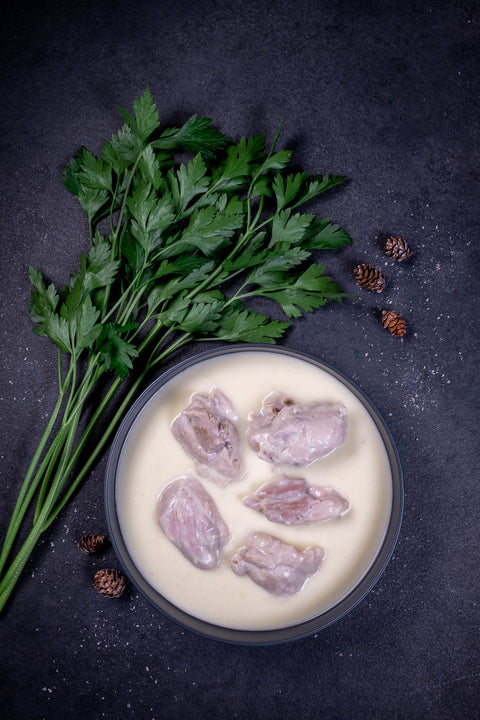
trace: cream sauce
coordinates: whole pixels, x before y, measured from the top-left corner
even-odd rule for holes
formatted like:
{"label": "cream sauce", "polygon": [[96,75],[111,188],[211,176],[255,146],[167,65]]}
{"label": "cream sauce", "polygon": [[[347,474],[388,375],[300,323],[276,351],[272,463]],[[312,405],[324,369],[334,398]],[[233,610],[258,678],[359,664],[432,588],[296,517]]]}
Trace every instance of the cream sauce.
{"label": "cream sauce", "polygon": [[[194,616],[220,626],[250,630],[271,629],[294,625],[322,613],[342,599],[358,583],[373,561],[384,538],[391,512],[392,484],[390,467],[383,441],[369,413],[351,391],[327,372],[308,362],[280,354],[261,351],[242,351],[203,361],[181,373],[161,388],[139,414],[126,439],[120,459],[116,501],[122,535],[134,563],[150,585],[177,606]],[[264,397],[271,392],[280,390],[302,404],[314,401],[342,402],[347,410],[348,428],[346,442],[329,455],[318,460],[307,468],[274,467],[256,456],[245,440],[242,447],[247,474],[224,489],[205,479],[200,479],[214,500],[232,535],[230,542],[223,548],[223,566],[212,570],[196,569],[165,536],[157,522],[155,504],[164,485],[193,467],[193,463],[174,438],[169,426],[173,419],[188,403],[193,392],[208,392],[214,386],[219,387],[233,403],[238,416],[238,428],[244,439],[249,411],[259,411]],[[248,578],[236,576],[230,568],[230,560],[251,529],[269,533],[298,548],[319,545],[327,551],[319,570],[297,595],[285,598],[271,595]],[[244,506],[242,499],[263,484],[283,474],[305,478],[309,484],[330,485],[350,502],[350,510],[340,518],[303,526],[286,526],[270,522],[260,513]]]}

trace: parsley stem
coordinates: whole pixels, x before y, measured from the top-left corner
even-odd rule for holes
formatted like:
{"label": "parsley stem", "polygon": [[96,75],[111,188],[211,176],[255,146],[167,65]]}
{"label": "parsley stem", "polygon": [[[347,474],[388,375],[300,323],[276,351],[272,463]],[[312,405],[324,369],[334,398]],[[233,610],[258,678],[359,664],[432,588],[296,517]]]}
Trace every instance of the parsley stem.
{"label": "parsley stem", "polygon": [[57,419],[66,393],[72,378],[73,368],[71,364],[64,381],[61,377],[61,356],[59,351],[58,356],[58,366],[60,383],[58,396],[56,404],[25,475],[11,518],[5,537],[0,558],[0,575],[2,571],[20,528],[21,524],[31,502],[34,494],[49,462],[55,446],[55,437],[50,445],[32,481],[32,477],[44,451]]}
{"label": "parsley stem", "polygon": [[56,473],[60,457],[65,453],[65,447],[69,428],[69,424],[63,424],[53,441],[49,449],[50,451],[45,458],[45,462],[42,466],[43,470],[43,480],[37,500],[33,521],[35,523],[40,513],[49,489],[52,476]]}
{"label": "parsley stem", "polygon": [[[72,481],[61,499],[54,508],[45,522],[45,529],[52,523],[58,514],[67,503],[95,462],[116,429],[131,401],[150,369],[191,340],[191,334],[187,333],[166,348],[161,354],[154,358],[158,345],[154,350],[140,375],[136,379],[99,440],[95,442],[95,447],[83,465],[81,470]],[[116,378],[112,385],[100,404],[78,443],[64,471],[66,476],[70,473],[82,453],[91,434],[119,388],[122,382],[120,378]],[[160,343],[164,342],[165,338],[171,333],[169,329],[162,338]]]}
{"label": "parsley stem", "polygon": [[0,612],[1,612],[14,588],[25,565],[43,531],[43,518],[39,518],[28,535],[0,584]]}
{"label": "parsley stem", "polygon": [[[155,350],[147,364],[148,371],[149,370],[159,363],[163,361],[166,357],[182,347],[188,343],[192,338],[191,333],[186,333],[182,336],[162,353],[155,357]],[[163,337],[156,349],[156,352],[160,346],[164,341]]]}
{"label": "parsley stem", "polygon": [[7,530],[0,557],[0,574],[1,574],[20,527],[22,521],[31,499],[41,477],[42,465],[30,487],[32,477],[52,431],[63,401],[63,392],[60,392],[56,404],[29,466],[18,496]]}
{"label": "parsley stem", "polygon": [[21,512],[22,517],[24,516],[32,500],[39,483],[45,476],[45,474],[52,463],[52,459],[58,458],[59,453],[61,449],[61,445],[64,439],[62,430],[60,430],[51,442],[48,449],[45,454],[32,482],[22,505]]}
{"label": "parsley stem", "polygon": [[256,227],[258,221],[261,215],[263,210],[264,198],[262,195],[259,202],[259,204],[256,215],[252,224],[252,229]]}
{"label": "parsley stem", "polygon": [[69,410],[73,402],[75,392],[76,388],[77,372],[77,362],[76,353],[72,353],[72,365],[71,363],[72,370],[72,379],[69,397],[67,401],[67,405],[64,414],[64,419],[68,416]]}
{"label": "parsley stem", "polygon": [[116,232],[113,233],[112,244],[112,259],[115,255],[119,244],[124,231],[123,217],[125,213],[127,204],[128,194],[144,149],[142,147],[142,150],[137,156],[132,168],[131,168],[127,182],[125,187],[116,228]]}
{"label": "parsley stem", "polygon": [[[110,422],[101,439],[96,442],[95,447],[83,465],[81,470],[70,484],[66,492],[49,517],[46,526],[50,525],[56,516],[68,501],[94,463],[110,437],[116,428],[125,411],[152,365],[148,361],[135,381]],[[117,376],[97,407],[95,412],[77,444],[64,471],[66,477],[70,474],[84,449],[89,438],[99,421],[103,416],[108,406],[122,384],[123,380]],[[151,331],[140,346],[140,351],[144,350],[161,329],[162,325],[158,323]],[[161,360],[182,345],[177,343],[171,346],[162,354]],[[173,330],[169,329],[164,335],[160,342],[164,341]],[[157,345],[151,356],[157,351]]]}
{"label": "parsley stem", "polygon": [[82,407],[88,394],[98,378],[101,371],[99,364],[99,357],[98,352],[89,356],[88,364],[82,379],[75,391],[71,396],[64,415],[64,422],[68,422],[71,416],[77,412],[79,406]]}
{"label": "parsley stem", "polygon": [[[123,291],[121,295],[108,311],[103,316],[101,320],[102,324],[107,324],[106,323],[114,313],[118,311],[117,322],[119,322],[118,317],[126,300],[127,300],[128,296],[132,291],[145,269],[144,265],[141,270],[139,270],[129,285]],[[144,291],[144,287],[141,286],[142,291]]]}
{"label": "parsley stem", "polygon": [[[76,388],[77,364],[77,360],[75,352],[72,357],[74,362],[71,365],[71,381],[70,392],[66,407],[63,414],[62,427],[67,427],[71,420],[79,410],[82,410],[86,395],[85,388],[89,391],[91,384],[90,380],[93,372],[98,366],[91,357],[89,363],[78,389]],[[49,466],[44,475],[42,484],[38,496],[34,518],[34,523],[38,515],[46,495],[53,470],[57,461],[60,449],[58,446],[55,453],[51,459]],[[61,430],[54,441],[57,446],[59,440],[62,436]]]}
{"label": "parsley stem", "polygon": [[220,262],[215,270],[202,282],[193,289],[186,297],[190,299],[192,298],[209,286],[215,285],[215,281],[224,271],[225,263],[232,260],[239,250],[243,247],[248,236],[252,232],[247,230],[244,234],[240,235],[239,239],[228,255]]}
{"label": "parsley stem", "polygon": [[218,266],[214,272],[202,283],[193,290],[187,297],[192,297],[202,291],[206,286],[212,284],[214,287],[216,278],[223,273],[226,262],[231,261],[234,257],[245,245],[250,236],[259,228],[263,227],[273,220],[273,216],[267,219],[257,228],[257,223],[261,215],[263,207],[263,197],[262,195],[254,221],[251,224],[251,215],[250,198],[248,198],[247,205],[247,224],[245,232],[239,236],[238,240],[230,252]]}
{"label": "parsley stem", "polygon": [[[130,171],[127,183],[126,184],[120,208],[119,216],[116,228],[112,231],[111,235],[112,239],[111,244],[111,257],[112,261],[117,255],[120,255],[119,248],[124,229],[123,219],[125,212],[129,190],[139,163],[143,150],[139,153]],[[103,301],[103,310],[102,315],[105,315],[107,309],[111,286],[109,284],[105,289]],[[112,200],[111,207],[110,221],[112,226],[113,210],[117,188],[116,188],[115,195]],[[118,179],[117,181],[117,186],[118,188]]]}
{"label": "parsley stem", "polygon": [[[56,474],[64,463],[64,458],[68,457],[72,447],[73,440],[84,405],[89,393],[93,387],[95,381],[88,383],[86,374],[77,393],[78,396],[75,402],[71,407],[67,407],[65,411],[61,428],[52,444],[55,445],[55,451],[52,456],[44,475],[42,486],[39,493],[34,518],[35,523],[42,508],[51,480],[52,474],[57,467]],[[94,363],[90,363],[90,371],[93,364]]]}
{"label": "parsley stem", "polygon": [[136,314],[134,312],[135,308],[138,304],[141,298],[143,293],[143,288],[142,290],[135,292],[130,299],[118,319],[118,323],[123,326],[127,321],[130,316],[135,316]]}
{"label": "parsley stem", "polygon": [[[53,482],[45,503],[39,515],[27,537],[8,569],[0,584],[0,612],[1,612],[34,548],[44,530],[44,523],[49,514],[63,480],[61,474],[58,474]],[[73,426],[70,432],[72,436],[74,432]]]}
{"label": "parsley stem", "polygon": [[[89,438],[106,409],[123,382],[118,376],[113,382],[105,396],[104,396],[95,413],[70,456],[68,463],[64,470],[65,478],[70,474],[84,449]],[[105,430],[104,438],[96,443],[94,448],[78,473],[65,492],[61,499],[51,511],[48,517],[45,521],[45,529],[49,526],[74,493],[102,450],[106,441],[110,435]],[[137,388],[137,383],[139,384],[144,377],[140,377],[126,397],[115,417],[124,410]],[[115,420],[112,420],[109,426],[113,424]]]}
{"label": "parsley stem", "polygon": [[117,195],[120,181],[120,177],[121,176],[117,175],[115,184],[115,188],[113,193],[112,200],[109,211],[109,218],[111,235],[113,236],[114,232],[113,214],[115,210]]}

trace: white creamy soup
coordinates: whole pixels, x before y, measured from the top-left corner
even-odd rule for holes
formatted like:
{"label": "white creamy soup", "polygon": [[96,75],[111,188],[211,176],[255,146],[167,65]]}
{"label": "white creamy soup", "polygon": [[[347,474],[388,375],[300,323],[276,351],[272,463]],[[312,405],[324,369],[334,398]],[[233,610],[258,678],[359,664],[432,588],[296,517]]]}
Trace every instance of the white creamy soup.
{"label": "white creamy soup", "polygon": [[[205,360],[184,371],[164,385],[147,404],[136,419],[127,437],[120,458],[116,497],[118,517],[124,541],[135,564],[146,580],[167,599],[188,613],[211,623],[234,629],[265,630],[290,626],[319,615],[338,602],[358,583],[375,558],[386,532],[392,506],[392,478],[385,446],[375,424],[361,402],[342,383],[314,364],[278,353],[263,351],[243,351]],[[188,404],[193,392],[207,393],[215,386],[222,390],[232,402],[238,416],[238,428],[243,440],[243,458],[247,474],[224,488],[206,479],[200,480],[214,500],[231,533],[231,539],[223,549],[222,567],[207,570],[197,569],[167,538],[157,522],[157,499],[165,484],[195,467],[193,461],[174,438],[170,428],[171,422]],[[248,414],[261,408],[264,397],[274,391],[281,391],[300,404],[321,401],[343,403],[347,411],[348,426],[346,442],[329,455],[319,459],[307,468],[276,467],[258,458],[245,440]],[[327,552],[317,573],[310,578],[299,593],[286,597],[273,596],[246,576],[235,576],[229,562],[250,530],[266,532],[301,550],[310,546],[322,546]],[[306,478],[308,484],[331,486],[350,502],[350,509],[342,517],[302,526],[288,526],[270,522],[259,512],[246,507],[241,501],[263,484],[283,475]]]}

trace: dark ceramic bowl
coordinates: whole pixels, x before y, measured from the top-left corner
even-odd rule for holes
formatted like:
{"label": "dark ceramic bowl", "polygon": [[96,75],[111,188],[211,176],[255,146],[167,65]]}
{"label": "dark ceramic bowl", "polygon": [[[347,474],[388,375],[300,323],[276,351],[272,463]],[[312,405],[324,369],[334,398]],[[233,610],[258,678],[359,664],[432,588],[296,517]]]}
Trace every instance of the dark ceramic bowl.
{"label": "dark ceramic bowl", "polygon": [[[113,547],[126,574],[134,585],[158,610],[181,626],[208,638],[229,643],[249,645],[270,645],[300,639],[320,631],[343,617],[362,601],[378,580],[390,559],[398,537],[402,518],[404,493],[401,467],[394,441],[385,422],[371,401],[359,387],[343,374],[313,357],[296,351],[279,347],[250,344],[229,346],[202,353],[179,364],[162,375],[145,390],[127,413],[114,439],[107,463],[105,486],[106,518]],[[276,629],[247,631],[218,626],[195,617],[178,608],[151,586],[139,571],[132,559],[123,537],[117,511],[116,499],[118,474],[122,451],[128,435],[138,415],[160,389],[180,373],[203,361],[224,355],[253,351],[277,353],[310,363],[328,373],[343,384],[363,405],[374,422],[384,444],[391,470],[392,486],[392,501],[390,517],[384,538],[372,562],[358,583],[336,604],[317,616],[292,626]]]}

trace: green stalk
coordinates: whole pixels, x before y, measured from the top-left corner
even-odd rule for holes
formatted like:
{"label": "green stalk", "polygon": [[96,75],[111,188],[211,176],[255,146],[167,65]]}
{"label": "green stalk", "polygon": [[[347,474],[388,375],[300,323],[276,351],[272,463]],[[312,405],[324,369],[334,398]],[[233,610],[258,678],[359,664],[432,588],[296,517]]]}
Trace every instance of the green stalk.
{"label": "green stalk", "polygon": [[63,401],[64,392],[60,391],[57,402],[30,464],[20,490],[10,521],[5,537],[0,558],[0,575],[3,569],[18,532],[20,526],[31,499],[41,477],[37,472],[38,479],[34,480],[29,491],[29,485],[40,458],[52,431]]}
{"label": "green stalk", "polygon": [[13,590],[16,583],[26,563],[41,535],[43,531],[44,512],[46,514],[48,507],[44,505],[44,509],[23,544],[2,581],[0,585],[0,613]]}
{"label": "green stalk", "polygon": [[[124,229],[124,225],[122,226],[123,219],[125,212],[128,193],[138,166],[143,149],[142,152],[138,155],[132,168],[125,188],[120,209],[117,225],[114,232],[113,230],[112,211],[110,214],[110,221],[112,229],[111,258],[114,259],[117,253],[117,250],[120,244]],[[103,298],[103,310],[102,315],[105,315],[110,294],[110,286],[107,286]],[[111,204],[111,208],[112,210],[115,200],[115,195]],[[116,187],[115,194],[116,195],[117,189]]]}
{"label": "green stalk", "polygon": [[[158,356],[154,357],[159,348],[157,344],[142,372],[131,387],[102,436],[96,443],[95,448],[58,503],[47,520],[46,527],[51,524],[58,514],[67,503],[95,462],[116,429],[131,401],[150,369],[191,340],[187,333],[167,348]],[[118,376],[112,384],[82,435],[75,449],[65,470],[66,476],[71,473],[85,447],[87,442],[97,423],[107,408],[123,381]],[[171,330],[168,330],[159,342],[160,346],[166,338],[170,334]]]}
{"label": "green stalk", "polygon": [[[51,509],[62,483],[62,476],[58,475],[52,486],[41,511],[34,525],[5,575],[0,584],[0,612],[1,612],[14,588],[25,565],[41,535],[45,528],[44,523]],[[70,434],[72,441],[76,424],[73,423]]]}
{"label": "green stalk", "polygon": [[[48,468],[44,475],[37,502],[34,518],[34,524],[47,493],[49,481],[59,454],[61,448],[58,443],[59,439],[63,435],[60,431],[54,439],[55,451],[50,458]],[[72,377],[69,397],[64,412],[62,420],[62,429],[66,422],[72,402],[75,390],[77,369],[76,364],[75,357],[72,356],[71,368],[72,372]]]}
{"label": "green stalk", "polygon": [[247,198],[247,226],[244,234],[240,235],[238,241],[227,256],[219,265],[215,271],[190,293],[187,297],[192,297],[203,290],[209,284],[215,285],[214,281],[223,271],[225,262],[231,260],[244,246],[249,237],[253,234],[254,231],[266,225],[273,220],[273,216],[267,219],[256,228],[263,208],[263,197],[261,198],[258,210],[252,223],[251,220],[251,212],[250,197],[251,189],[253,185],[252,180]]}
{"label": "green stalk", "polygon": [[[90,358],[88,366],[78,388],[75,388],[76,380],[76,356],[72,355],[73,374],[70,395],[62,419],[62,428],[67,427],[71,421],[77,414],[82,412],[85,401],[96,380],[95,373],[97,366],[96,362],[97,358]],[[39,514],[48,490],[49,482],[59,456],[60,448],[58,448],[44,477],[37,501],[34,519],[35,522]],[[64,447],[63,453],[67,452]],[[92,373],[94,376],[92,380]]]}
{"label": "green stalk", "polygon": [[[144,370],[135,382],[122,403],[101,439],[80,472],[72,483],[48,520],[49,525],[71,497],[86,474],[90,469],[111,435],[115,427],[144,378],[150,368],[147,362]],[[98,405],[95,412],[83,433],[71,456],[65,471],[67,476],[71,473],[83,450],[89,437],[121,385],[123,381],[120,377],[116,377],[109,389]],[[159,324],[152,329],[139,348],[139,355],[163,327]],[[171,333],[169,329],[164,335],[161,342]]]}
{"label": "green stalk", "polygon": [[31,484],[21,506],[16,514],[14,523],[12,525],[10,531],[5,538],[3,551],[5,558],[2,564],[2,569],[20,529],[24,516],[29,508],[39,484],[43,477],[55,453],[58,455],[57,448],[61,446],[62,436],[59,432],[56,437],[53,439]]}
{"label": "green stalk", "polygon": [[[73,372],[74,378],[72,384],[70,396],[63,417],[63,424],[68,423],[72,413],[81,412],[88,395],[93,388],[98,377],[95,370],[98,370],[98,356],[91,356],[84,376],[77,389],[75,389],[76,367],[76,362],[73,363]],[[51,470],[45,476],[40,491],[35,512],[34,521],[35,522],[40,512],[47,493],[49,483],[51,479]],[[58,459],[58,453],[55,458]]]}
{"label": "green stalk", "polygon": [[118,190],[120,182],[120,178],[118,175],[116,179],[115,187],[112,198],[108,215],[109,217],[110,226],[112,237],[115,229],[114,227],[113,218]]}
{"label": "green stalk", "polygon": [[[103,315],[101,322],[104,324],[117,312],[117,322],[124,305],[127,300],[128,296],[134,289],[135,285],[145,269],[145,264],[141,270],[137,272],[137,273],[128,287],[123,291],[121,295],[115,303],[106,314]],[[139,292],[143,292],[145,288],[140,288]]]}
{"label": "green stalk", "polygon": [[59,350],[58,355],[58,369],[59,391],[56,404],[28,468],[14,508],[4,540],[0,557],[0,577],[24,517],[32,500],[34,494],[50,460],[53,445],[56,437],[52,442],[40,466],[32,480],[33,475],[48,442],[59,414],[65,394],[71,382],[73,368],[71,364],[64,380],[62,380],[61,363],[61,354]]}
{"label": "green stalk", "polygon": [[[131,389],[109,426],[101,441],[88,461],[55,510],[53,508],[59,497],[66,480],[85,445],[88,437],[121,384],[120,377],[115,380],[96,412],[76,448],[72,453],[74,439],[84,402],[88,394],[86,390],[78,397],[74,411],[53,440],[37,478],[36,486],[43,476],[45,488],[50,487],[42,503],[37,504],[33,527],[19,551],[11,563],[0,584],[0,613],[7,601],[26,563],[42,533],[48,527],[74,491],[100,453],[148,370],[147,366]],[[22,493],[8,539],[8,543],[4,546],[3,563],[5,563],[25,512],[36,488],[32,487],[27,499],[25,488]],[[62,400],[57,405],[55,415],[58,415]],[[25,499],[29,501],[20,508],[21,502]],[[44,435],[44,445],[48,438],[47,431]],[[53,427],[53,420],[50,421],[49,428]],[[54,475],[55,466],[58,466]]]}
{"label": "green stalk", "polygon": [[[95,448],[80,470],[48,517],[45,522],[45,529],[50,525],[72,496],[100,454],[137,389],[143,379],[144,375],[142,372],[142,376],[138,378],[114,417],[101,439],[96,443]],[[117,378],[102,402],[98,409],[102,411],[96,413],[83,433],[75,448],[65,469],[65,475],[68,476],[73,468],[82,452],[102,413],[107,407],[121,384],[120,378]]]}
{"label": "green stalk", "polygon": [[36,505],[33,522],[35,523],[39,516],[52,481],[52,477],[56,478],[63,464],[71,449],[71,443],[69,446],[69,439],[73,426],[74,432],[78,424],[78,417],[81,411],[80,407],[78,415],[71,416],[69,420],[63,423],[57,435],[52,442],[49,460],[43,476],[43,482],[39,494]]}
{"label": "green stalk", "polygon": [[126,324],[129,317],[133,312],[135,308],[138,304],[141,298],[143,293],[143,289],[141,289],[134,292],[134,293],[128,302],[126,306],[122,311],[118,318],[118,321],[120,325]]}

